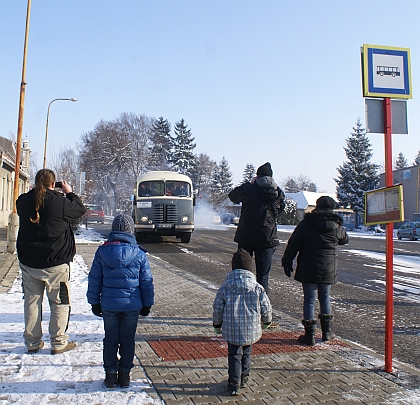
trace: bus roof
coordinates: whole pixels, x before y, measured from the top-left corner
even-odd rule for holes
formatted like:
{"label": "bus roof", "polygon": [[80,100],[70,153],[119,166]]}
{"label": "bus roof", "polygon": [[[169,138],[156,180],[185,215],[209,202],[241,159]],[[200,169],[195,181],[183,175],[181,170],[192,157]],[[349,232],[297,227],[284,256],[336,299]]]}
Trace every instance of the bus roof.
{"label": "bus roof", "polygon": [[154,181],[158,180],[165,181],[169,180],[176,181],[183,181],[192,184],[192,183],[191,179],[187,176],[173,171],[151,171],[146,173],[145,173],[137,177],[137,183],[140,183],[144,181]]}

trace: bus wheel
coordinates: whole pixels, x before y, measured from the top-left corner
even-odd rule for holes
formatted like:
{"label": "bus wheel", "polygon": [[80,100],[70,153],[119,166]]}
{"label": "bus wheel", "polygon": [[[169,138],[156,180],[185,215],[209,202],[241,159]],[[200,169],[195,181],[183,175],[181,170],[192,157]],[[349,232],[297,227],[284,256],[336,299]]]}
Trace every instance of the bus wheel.
{"label": "bus wheel", "polygon": [[189,243],[191,238],[191,233],[184,233],[180,235],[181,242],[184,243]]}

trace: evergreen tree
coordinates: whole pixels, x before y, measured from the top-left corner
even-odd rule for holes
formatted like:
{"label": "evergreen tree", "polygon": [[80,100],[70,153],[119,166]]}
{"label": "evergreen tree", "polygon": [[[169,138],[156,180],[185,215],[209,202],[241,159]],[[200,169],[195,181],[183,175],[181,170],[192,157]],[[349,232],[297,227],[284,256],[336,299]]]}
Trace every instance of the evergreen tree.
{"label": "evergreen tree", "polygon": [[277,221],[279,224],[288,225],[295,225],[299,223],[299,218],[298,211],[297,202],[291,198],[287,196],[285,198],[285,207],[283,211],[278,215]]}
{"label": "evergreen tree", "polygon": [[228,194],[232,189],[233,183],[232,178],[232,174],[227,160],[223,157],[219,164],[216,167],[213,173],[213,178],[211,188],[211,192],[210,201],[212,204],[214,209],[217,210],[224,206],[227,202],[228,198]]}
{"label": "evergreen tree", "polygon": [[[337,184],[336,190],[338,200],[341,206],[345,207],[349,207],[357,213],[364,210],[364,192],[370,190],[375,189],[379,183],[379,175],[377,174],[378,166],[370,162],[372,155],[372,150],[371,145],[366,135],[366,132],[361,123],[359,117],[351,135],[346,141],[348,146],[344,148],[348,160],[343,163],[343,165],[337,168],[339,174],[337,179],[334,179]],[[360,224],[356,223],[356,227]]]}
{"label": "evergreen tree", "polygon": [[171,163],[174,170],[180,173],[193,177],[196,163],[195,162],[195,156],[193,152],[196,146],[193,142],[195,138],[192,137],[191,130],[182,118],[180,121],[175,123],[174,130],[175,137],[173,139],[173,149],[171,159]]}
{"label": "evergreen tree", "polygon": [[285,192],[288,193],[295,193],[301,191],[297,182],[294,178],[288,177],[286,181],[285,180],[284,185],[283,187]]}
{"label": "evergreen tree", "polygon": [[244,184],[248,182],[251,182],[252,178],[256,176],[256,172],[255,167],[251,164],[247,163],[243,173],[243,179],[241,184]]}
{"label": "evergreen tree", "polygon": [[209,201],[210,190],[211,188],[214,170],[218,164],[215,161],[211,160],[209,156],[205,154],[201,153],[195,157],[196,164],[194,172],[191,178],[194,186],[194,189],[198,189],[198,194],[205,202]]}
{"label": "evergreen tree", "polygon": [[173,140],[170,134],[171,130],[171,124],[167,120],[160,117],[159,119],[154,121],[152,127],[152,146],[150,152],[150,158],[148,164],[148,168],[151,170],[166,170],[170,169],[171,154],[172,144]]}
{"label": "evergreen tree", "polygon": [[394,170],[402,169],[408,167],[408,162],[403,153],[401,152],[399,152],[398,156],[394,163]]}
{"label": "evergreen tree", "polygon": [[420,166],[420,151],[419,149],[417,156],[416,156],[413,164],[416,166]]}

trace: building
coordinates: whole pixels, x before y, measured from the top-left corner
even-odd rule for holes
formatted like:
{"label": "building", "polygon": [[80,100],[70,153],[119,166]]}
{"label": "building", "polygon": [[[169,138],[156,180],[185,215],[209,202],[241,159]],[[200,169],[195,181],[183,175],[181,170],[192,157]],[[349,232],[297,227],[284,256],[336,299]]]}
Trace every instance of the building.
{"label": "building", "polygon": [[[16,142],[10,140],[0,136],[0,227],[8,227],[9,217],[13,209],[13,194],[14,186],[16,154]],[[21,150],[19,181],[19,195],[29,190],[30,176],[30,154],[29,143],[26,139]]]}
{"label": "building", "polygon": [[305,214],[315,209],[317,199],[323,196],[328,196],[332,198],[337,202],[337,198],[335,194],[322,193],[316,192],[304,191],[300,191],[295,193],[285,193],[286,196],[294,200],[297,204],[298,215],[300,220],[302,220]]}
{"label": "building", "polygon": [[[402,184],[403,188],[403,195],[404,215],[406,220],[414,220],[416,216],[413,214],[419,213],[419,199],[420,193],[419,189],[420,181],[420,166],[414,166],[392,171],[393,186],[394,185]],[[379,188],[385,187],[385,175],[383,172],[380,176]]]}

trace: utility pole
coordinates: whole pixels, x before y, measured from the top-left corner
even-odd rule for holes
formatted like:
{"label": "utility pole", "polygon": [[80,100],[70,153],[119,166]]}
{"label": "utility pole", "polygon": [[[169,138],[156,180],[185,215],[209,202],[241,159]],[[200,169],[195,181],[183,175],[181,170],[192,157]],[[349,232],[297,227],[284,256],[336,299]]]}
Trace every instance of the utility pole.
{"label": "utility pole", "polygon": [[27,50],[29,26],[30,18],[31,0],[28,0],[27,9],[25,35],[22,71],[22,76],[20,90],[20,95],[18,119],[18,125],[16,145],[16,154],[14,176],[13,203],[13,208],[9,218],[7,237],[7,253],[14,253],[16,250],[17,233],[19,224],[16,208],[16,203],[19,193],[20,161],[22,137],[24,110],[24,105],[26,82],[25,83],[26,71],[26,64]]}

